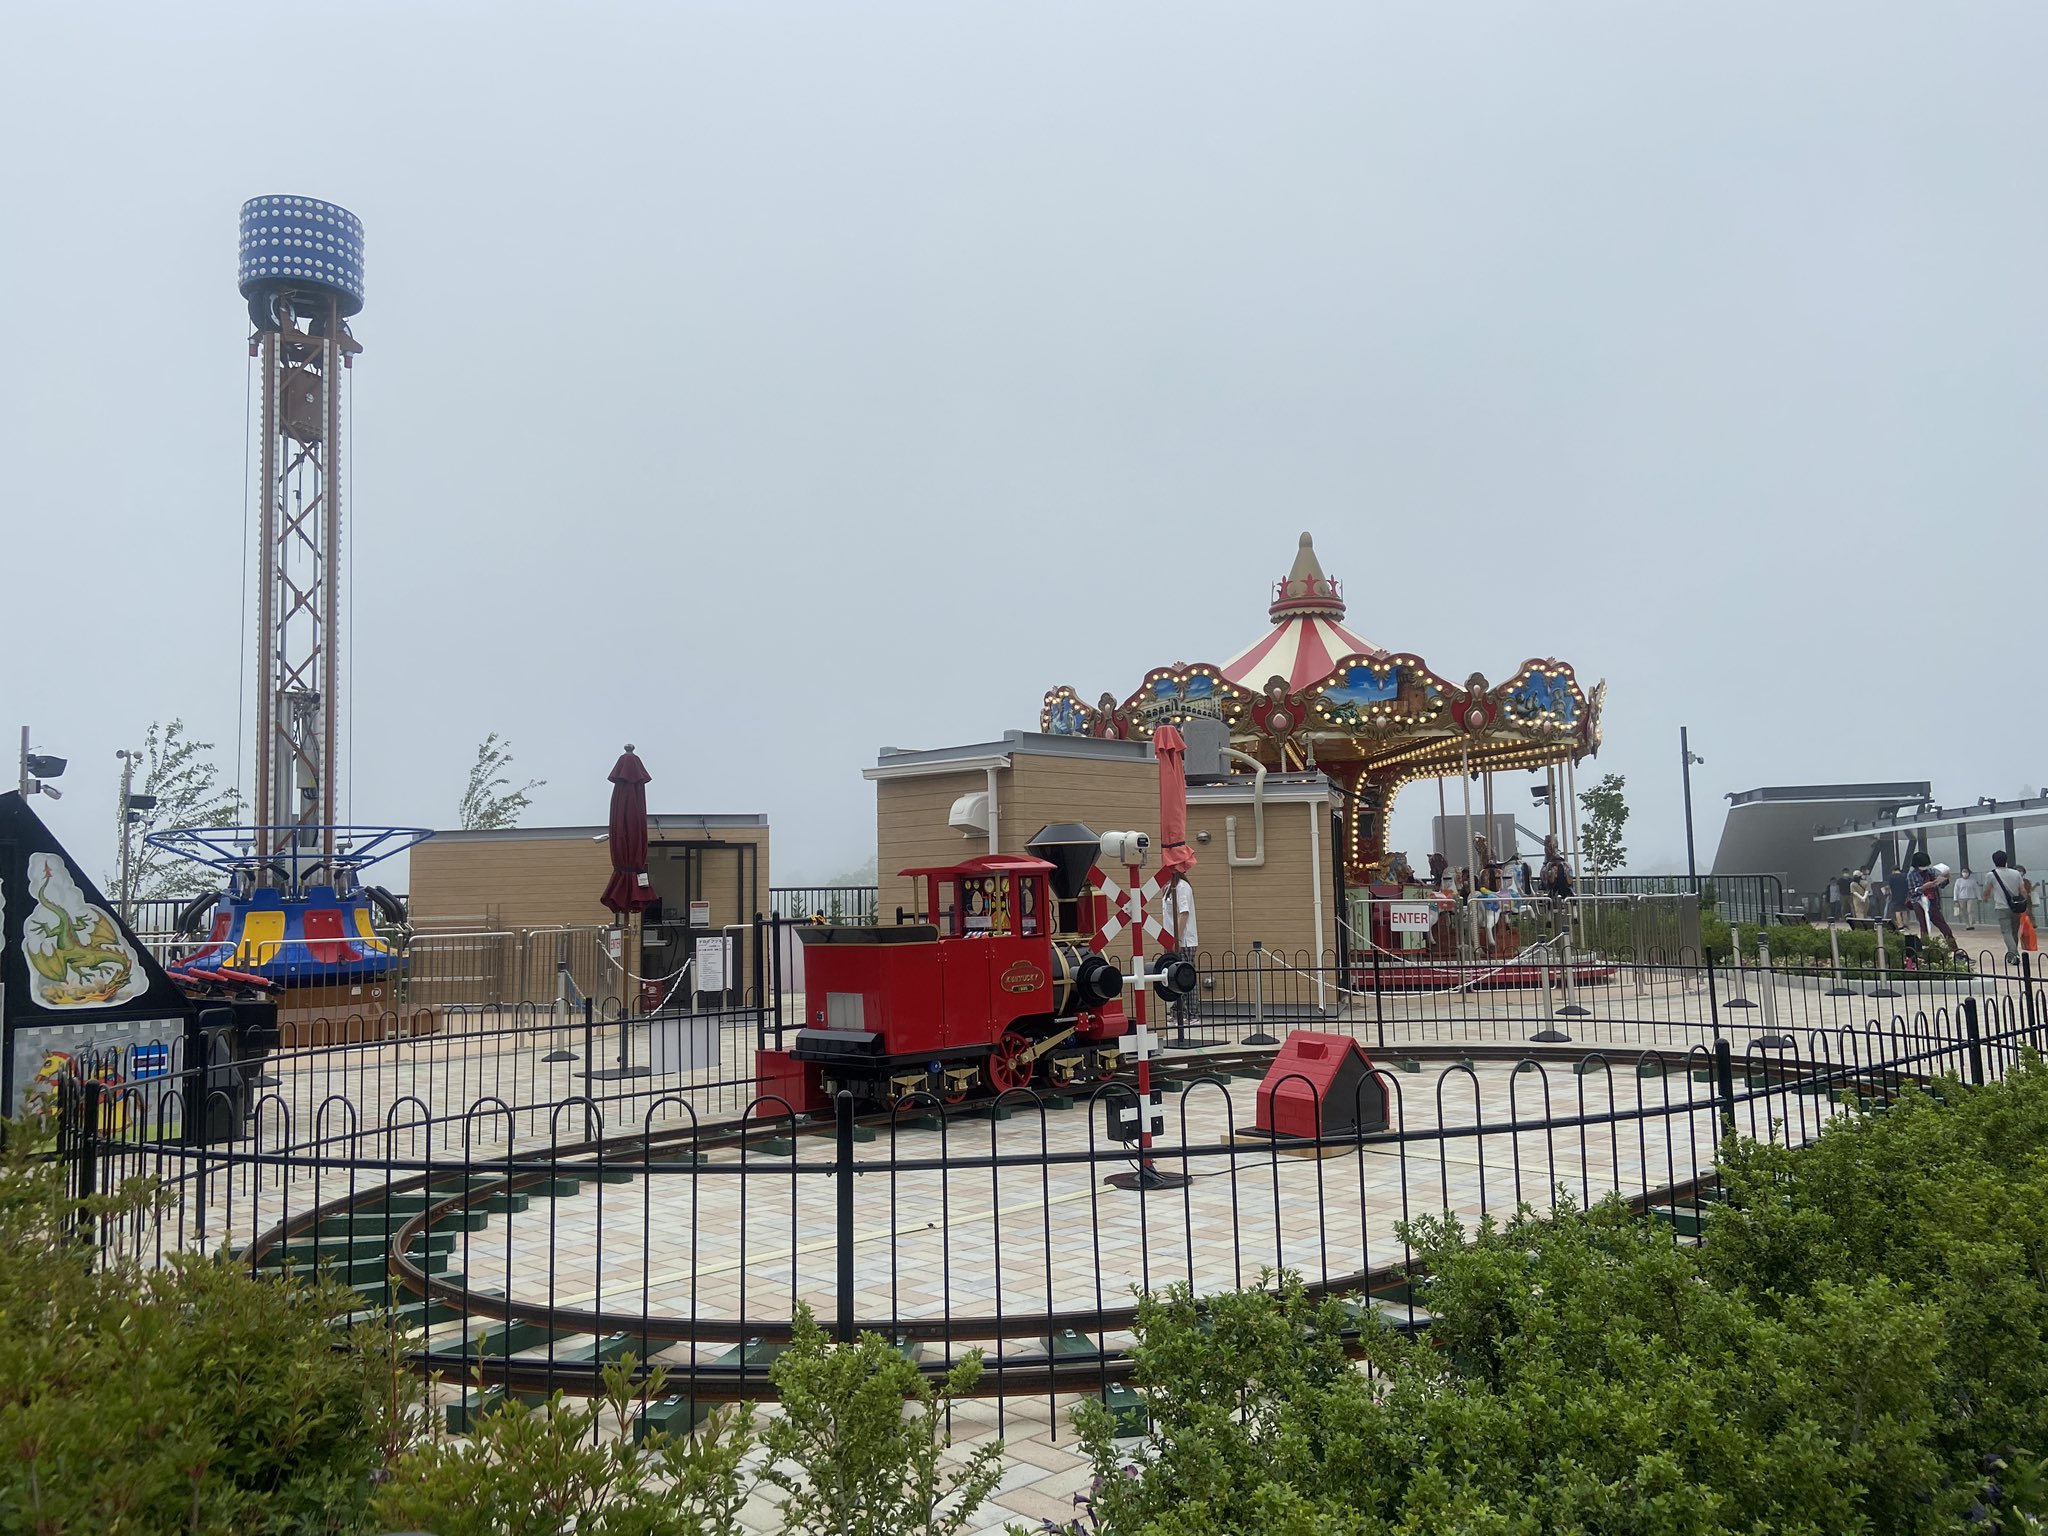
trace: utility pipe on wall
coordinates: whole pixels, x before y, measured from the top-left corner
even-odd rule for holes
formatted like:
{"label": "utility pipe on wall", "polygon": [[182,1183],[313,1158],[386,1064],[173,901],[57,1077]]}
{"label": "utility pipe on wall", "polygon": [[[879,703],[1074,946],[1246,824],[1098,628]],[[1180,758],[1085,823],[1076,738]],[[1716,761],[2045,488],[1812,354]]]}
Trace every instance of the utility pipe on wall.
{"label": "utility pipe on wall", "polygon": [[1221,754],[1224,758],[1246,765],[1254,770],[1253,804],[1256,848],[1251,856],[1241,856],[1238,850],[1237,837],[1238,818],[1233,814],[1225,817],[1227,862],[1231,868],[1255,868],[1264,866],[1266,857],[1264,845],[1264,790],[1267,768],[1262,762],[1246,753],[1225,747]]}
{"label": "utility pipe on wall", "polygon": [[1317,1004],[1319,1012],[1324,1004],[1324,975],[1321,963],[1324,913],[1322,883],[1320,821],[1325,809],[1320,801],[1308,804],[1310,852],[1309,867],[1316,952],[1314,960]]}

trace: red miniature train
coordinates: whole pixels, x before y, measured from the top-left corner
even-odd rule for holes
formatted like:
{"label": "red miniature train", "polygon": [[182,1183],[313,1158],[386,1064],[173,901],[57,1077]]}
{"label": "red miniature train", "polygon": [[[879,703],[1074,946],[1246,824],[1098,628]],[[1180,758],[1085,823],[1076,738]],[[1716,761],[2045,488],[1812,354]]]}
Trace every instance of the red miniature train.
{"label": "red miniature train", "polygon": [[[923,1093],[947,1102],[1034,1085],[1057,1087],[1112,1076],[1123,1063],[1124,971],[1090,945],[1101,924],[1101,899],[1089,884],[1101,841],[1083,825],[1063,824],[1043,828],[1021,855],[986,855],[951,865],[903,870],[919,883],[921,920],[885,925],[818,925],[802,928],[806,1017],[785,1048],[758,1053],[759,1089],[801,1111],[821,1109],[843,1087],[861,1101],[887,1105]],[[1162,989],[1176,995],[1194,986],[1193,966],[1161,956]]]}

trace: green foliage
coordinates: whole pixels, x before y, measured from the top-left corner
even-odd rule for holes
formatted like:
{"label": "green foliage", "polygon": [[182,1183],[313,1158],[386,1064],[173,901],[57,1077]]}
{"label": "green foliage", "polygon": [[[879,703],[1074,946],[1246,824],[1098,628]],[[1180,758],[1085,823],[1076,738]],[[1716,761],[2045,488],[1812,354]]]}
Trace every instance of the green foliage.
{"label": "green foliage", "polygon": [[[1761,927],[1755,924],[1739,925],[1740,952],[1744,960],[1752,963],[1759,957],[1759,938],[1767,936],[1774,966],[1831,967],[1833,953],[1828,928],[1805,923],[1785,923]],[[1876,973],[1879,931],[1871,928],[1842,928],[1835,931],[1844,970]],[[1703,912],[1701,920],[1701,944],[1723,963],[1730,954],[1733,937],[1730,925],[1712,912]],[[1942,970],[1957,969],[1955,959],[1945,941],[1935,936],[1920,941],[1919,968]],[[1903,934],[1887,929],[1882,934],[1886,965],[1893,973],[1902,970],[1904,958]]]}
{"label": "green foliage", "polygon": [[806,1306],[798,1305],[792,1344],[771,1369],[781,1400],[781,1416],[765,1423],[762,1438],[774,1459],[764,1471],[765,1480],[786,1495],[780,1507],[789,1531],[821,1536],[937,1536],[962,1530],[1001,1477],[1001,1445],[978,1446],[949,1471],[942,1464],[951,1440],[942,1423],[946,1405],[971,1388],[982,1370],[979,1353],[969,1353],[935,1393],[914,1364],[881,1336],[864,1332],[853,1345],[834,1348]]}
{"label": "green foliage", "polygon": [[1621,840],[1622,830],[1631,812],[1624,799],[1625,777],[1610,772],[1592,787],[1580,794],[1579,800],[1589,817],[1581,824],[1580,851],[1585,870],[1596,875],[1617,871],[1626,864],[1627,851]]}
{"label": "green foliage", "polygon": [[[138,820],[124,829],[131,843],[130,896],[135,901],[190,897],[216,888],[219,876],[208,867],[153,848],[144,840],[149,833],[179,828],[232,826],[240,820],[244,805],[237,789],[219,785],[219,771],[212,757],[215,744],[188,739],[181,719],[151,723],[144,733],[140,769],[134,776],[131,793],[156,797],[155,807],[135,812]],[[117,837],[123,833],[122,810],[117,793],[115,811]],[[107,889],[114,889],[118,881],[108,880]]]}
{"label": "green foliage", "polygon": [[[36,1161],[29,1126],[10,1125],[0,1163],[0,1530],[39,1533],[300,1533],[353,1531],[367,1511],[371,1481],[407,1414],[387,1339],[337,1336],[330,1320],[356,1298],[335,1288],[260,1282],[222,1258],[178,1255],[163,1270],[88,1267],[92,1249],[70,1234],[60,1164]],[[94,1203],[101,1212],[148,1196],[140,1185]]]}
{"label": "green foliage", "polygon": [[546,780],[530,780],[515,790],[507,771],[513,762],[509,742],[502,742],[496,732],[491,732],[479,746],[458,809],[458,827],[463,830],[494,830],[515,827],[530,803],[529,791],[545,785]]}
{"label": "green foliage", "polygon": [[1908,1091],[1886,1116],[1842,1118],[1804,1150],[1732,1142],[1724,1156],[1730,1195],[1695,1248],[1613,1198],[1588,1212],[1520,1213],[1470,1232],[1449,1214],[1407,1225],[1430,1327],[1411,1340],[1378,1317],[1310,1298],[1291,1276],[1254,1291],[1198,1300],[1183,1287],[1141,1301],[1136,1367],[1152,1426],[1133,1450],[1097,1404],[1074,1415],[1096,1475],[1079,1530],[1111,1536],[1216,1536],[1254,1530],[1297,1536],[1420,1536],[1424,1533],[1844,1532],[2031,1531],[2048,1511],[2048,1293],[2048,1073],[2032,1058],[2008,1083],[1974,1091],[1945,1082],[1938,1098]]}
{"label": "green foliage", "polygon": [[444,1536],[734,1536],[753,1482],[743,1465],[755,1442],[752,1408],[714,1415],[692,1436],[674,1438],[658,1431],[636,1441],[630,1430],[635,1409],[663,1391],[661,1371],[636,1384],[631,1356],[605,1368],[603,1397],[580,1403],[557,1394],[543,1406],[512,1401],[478,1420],[470,1437],[452,1437],[438,1427],[395,1460],[374,1504],[382,1528],[428,1530]]}

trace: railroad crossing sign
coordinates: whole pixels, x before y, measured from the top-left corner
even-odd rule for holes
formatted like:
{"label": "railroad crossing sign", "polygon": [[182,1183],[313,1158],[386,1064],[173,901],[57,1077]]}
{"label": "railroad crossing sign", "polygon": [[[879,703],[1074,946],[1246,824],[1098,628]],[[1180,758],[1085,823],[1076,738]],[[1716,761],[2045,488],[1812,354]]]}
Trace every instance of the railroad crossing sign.
{"label": "railroad crossing sign", "polygon": [[1173,948],[1172,937],[1156,913],[1156,907],[1161,891],[1157,876],[1148,878],[1133,890],[1125,890],[1098,866],[1090,870],[1090,881],[1104,896],[1108,916],[1090,946],[1099,953],[1115,941],[1128,925],[1139,927],[1164,948]]}

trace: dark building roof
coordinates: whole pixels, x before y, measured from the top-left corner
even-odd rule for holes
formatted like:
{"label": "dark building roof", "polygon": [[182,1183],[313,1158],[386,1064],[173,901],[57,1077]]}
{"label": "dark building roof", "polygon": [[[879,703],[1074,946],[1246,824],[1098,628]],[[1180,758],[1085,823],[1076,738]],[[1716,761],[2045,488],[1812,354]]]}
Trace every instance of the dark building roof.
{"label": "dark building roof", "polygon": [[1890,808],[1923,803],[1932,791],[1930,781],[1763,787],[1728,796],[1730,806],[1712,866],[1712,874],[1777,874],[1790,892],[1820,892],[1845,863],[1854,868],[1866,862],[1865,850],[1843,844],[1815,842],[1815,834]]}

